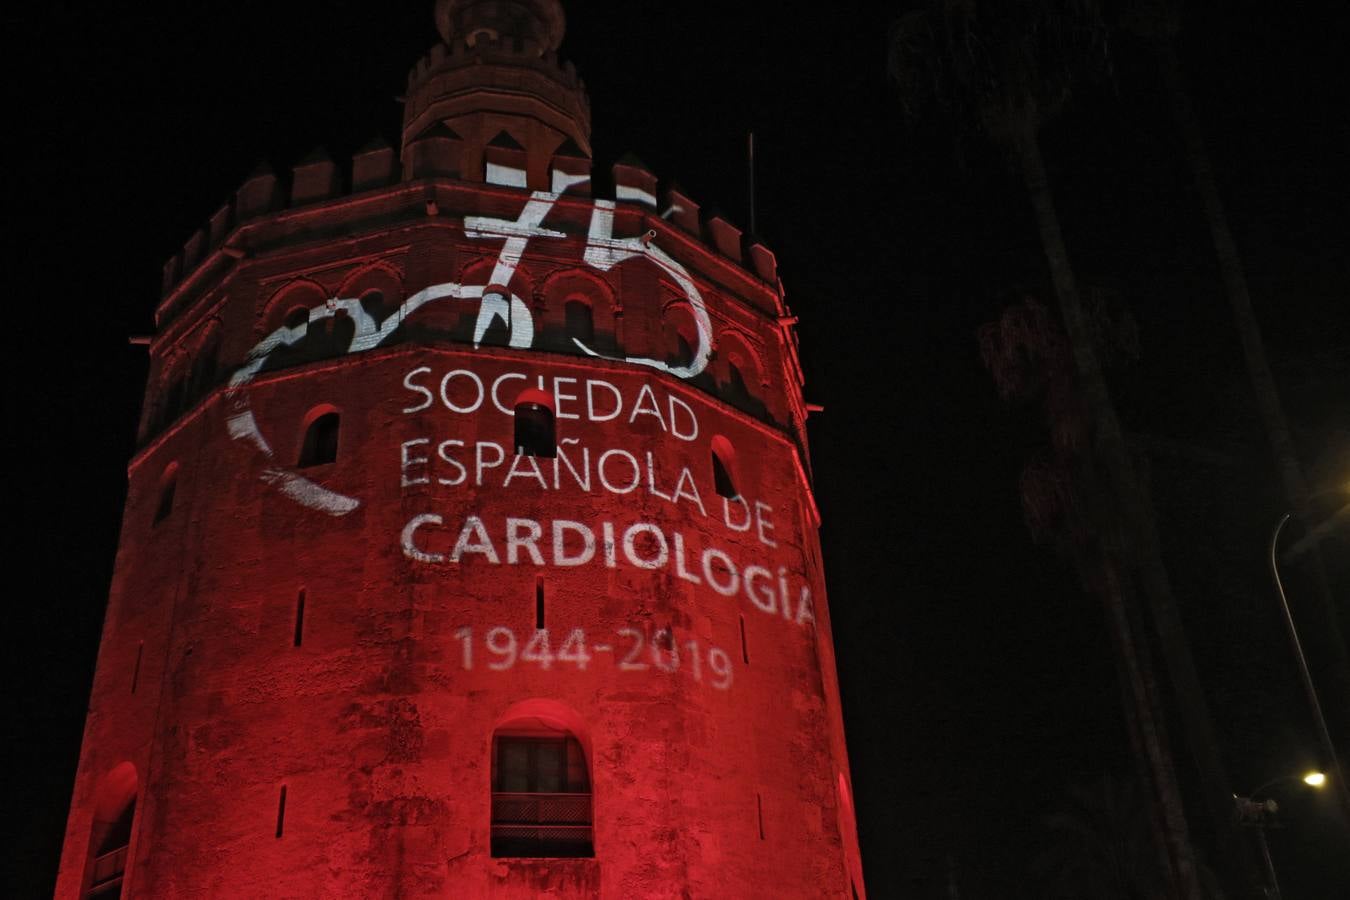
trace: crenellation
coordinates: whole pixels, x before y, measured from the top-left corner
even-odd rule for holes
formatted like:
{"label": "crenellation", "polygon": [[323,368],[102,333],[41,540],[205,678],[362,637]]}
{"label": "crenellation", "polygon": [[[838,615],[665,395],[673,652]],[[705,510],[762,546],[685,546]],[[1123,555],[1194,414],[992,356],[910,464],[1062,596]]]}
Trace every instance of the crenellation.
{"label": "crenellation", "polygon": [[220,246],[228,235],[233,225],[233,204],[227,201],[211,217],[208,225],[209,235],[209,248],[214,249]]}
{"label": "crenellation", "polygon": [[164,262],[162,275],[161,296],[167,296],[180,279],[182,272],[182,255],[179,251]]}
{"label": "crenellation", "polygon": [[749,244],[748,254],[753,271],[763,280],[772,285],[777,285],[777,277],[776,258],[773,252],[757,238],[752,238]]}
{"label": "crenellation", "polygon": [[352,156],[351,193],[357,193],[389,185],[397,179],[394,150],[383,137],[376,137],[365,145]]}
{"label": "crenellation", "polygon": [[592,160],[569,139],[556,149],[550,162],[550,190],[556,193],[569,193],[589,196],[592,189],[591,178]]}
{"label": "crenellation", "polygon": [[657,206],[657,178],[638,157],[631,153],[625,153],[612,167],[616,201],[637,202],[654,210]]}
{"label": "crenellation", "polygon": [[189,271],[197,265],[203,257],[208,243],[208,234],[206,228],[202,227],[195,231],[185,244],[182,254],[184,271]]}
{"label": "crenellation", "polygon": [[280,187],[277,177],[269,164],[263,161],[236,191],[235,206],[238,221],[242,223],[276,210],[280,204]]}
{"label": "crenellation", "polygon": [[741,230],[734,225],[717,210],[710,210],[705,222],[706,232],[710,244],[722,255],[738,264],[742,263]]}
{"label": "crenellation", "polygon": [[290,195],[290,206],[295,207],[333,198],[341,192],[338,168],[325,149],[321,146],[316,148],[292,168],[292,181]]}
{"label": "crenellation", "polygon": [[669,218],[680,229],[690,234],[697,236],[701,235],[700,205],[692,200],[677,183],[671,183],[665,193],[666,211],[662,213],[663,218]]}

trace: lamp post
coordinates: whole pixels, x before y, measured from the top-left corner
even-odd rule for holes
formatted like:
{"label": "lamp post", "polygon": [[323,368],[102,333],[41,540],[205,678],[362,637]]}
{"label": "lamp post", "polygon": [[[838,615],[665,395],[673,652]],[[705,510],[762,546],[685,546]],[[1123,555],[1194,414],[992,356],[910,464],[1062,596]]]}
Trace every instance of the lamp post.
{"label": "lamp post", "polygon": [[1276,784],[1288,781],[1299,780],[1312,787],[1320,789],[1326,782],[1326,776],[1320,772],[1314,771],[1301,775],[1286,775],[1268,781],[1246,796],[1234,795],[1234,815],[1238,824],[1255,830],[1266,874],[1267,885],[1264,890],[1269,900],[1283,900],[1273,861],[1265,834],[1266,828],[1279,826],[1276,816],[1279,810],[1278,804],[1272,799],[1259,800],[1261,793]]}
{"label": "lamp post", "polygon": [[1285,513],[1279,521],[1272,535],[1269,550],[1270,568],[1280,601],[1288,634],[1299,668],[1301,679],[1313,713],[1320,743],[1331,767],[1339,798],[1346,813],[1350,815],[1350,791],[1347,787],[1342,768],[1328,729],[1318,694],[1309,669],[1280,575],[1277,557],[1277,546],[1283,529],[1293,514]]}

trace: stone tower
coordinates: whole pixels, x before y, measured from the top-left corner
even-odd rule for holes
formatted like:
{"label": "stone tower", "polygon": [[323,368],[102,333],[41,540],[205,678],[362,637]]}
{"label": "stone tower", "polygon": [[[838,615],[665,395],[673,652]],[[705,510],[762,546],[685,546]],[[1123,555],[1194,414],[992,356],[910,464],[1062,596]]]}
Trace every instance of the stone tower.
{"label": "stone tower", "polygon": [[614,197],[591,197],[590,107],[574,68],[556,58],[565,23],[557,0],[438,0],[434,16],[442,39],[408,76],[401,147],[372,142],[343,167],[316,151],[286,176],[260,168],[166,266],[143,417],[63,853],[57,897],[863,897],[863,888],[808,461],[796,339],[771,252],[626,157],[613,166]]}

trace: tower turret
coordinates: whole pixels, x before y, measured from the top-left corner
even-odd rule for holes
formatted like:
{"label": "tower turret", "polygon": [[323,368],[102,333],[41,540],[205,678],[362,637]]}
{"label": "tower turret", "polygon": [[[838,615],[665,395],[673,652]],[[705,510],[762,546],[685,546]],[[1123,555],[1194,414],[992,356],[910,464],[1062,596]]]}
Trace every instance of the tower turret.
{"label": "tower turret", "polygon": [[558,0],[439,0],[434,13],[442,40],[410,73],[405,106],[402,143],[405,179],[435,175],[542,189],[553,187],[550,162],[560,151],[570,158],[590,160],[590,111],[583,85],[570,63],[560,63],[557,54],[564,32],[564,16]]}

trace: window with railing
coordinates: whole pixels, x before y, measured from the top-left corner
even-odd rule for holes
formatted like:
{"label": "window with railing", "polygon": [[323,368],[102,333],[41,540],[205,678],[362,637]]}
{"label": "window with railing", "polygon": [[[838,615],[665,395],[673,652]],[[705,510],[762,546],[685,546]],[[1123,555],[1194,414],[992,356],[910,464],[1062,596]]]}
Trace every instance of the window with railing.
{"label": "window with railing", "polygon": [[107,900],[121,896],[135,811],[135,800],[134,795],[122,809],[116,820],[103,826],[104,833],[96,846],[91,865],[91,873],[86,897]]}
{"label": "window with railing", "polygon": [[592,797],[586,761],[580,743],[569,734],[555,737],[499,735],[494,739],[493,786],[491,810],[491,852],[494,857],[590,857],[594,855],[592,840]]}

